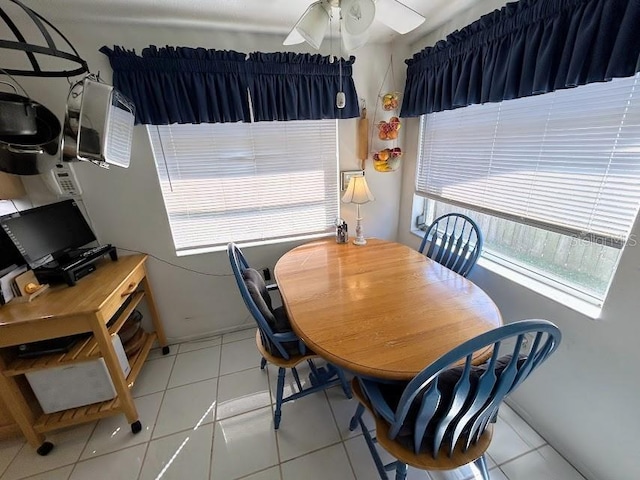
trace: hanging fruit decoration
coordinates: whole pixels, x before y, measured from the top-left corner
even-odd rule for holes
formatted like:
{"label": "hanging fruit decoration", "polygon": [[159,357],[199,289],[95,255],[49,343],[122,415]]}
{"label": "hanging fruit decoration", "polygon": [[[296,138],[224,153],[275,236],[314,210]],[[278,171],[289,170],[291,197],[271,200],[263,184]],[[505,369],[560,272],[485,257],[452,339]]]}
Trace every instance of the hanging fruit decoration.
{"label": "hanging fruit decoration", "polygon": [[394,140],[398,138],[398,131],[401,127],[401,123],[399,118],[394,116],[387,122],[383,121],[379,122],[378,127],[379,130],[378,137],[381,140]]}
{"label": "hanging fruit decoration", "polygon": [[[378,139],[385,142],[389,141],[393,141],[394,145],[390,147],[386,146],[373,154],[374,166],[375,170],[381,172],[387,172],[394,171],[399,168],[402,154],[402,149],[394,144],[398,137],[398,133],[401,127],[400,117],[393,116],[387,120],[382,120],[377,123],[378,133]],[[386,111],[396,110],[399,104],[397,91],[385,94],[381,97],[382,109]]]}
{"label": "hanging fruit decoration", "polygon": [[399,105],[398,92],[389,93],[385,94],[382,98],[382,106],[383,110],[387,111],[396,110]]}
{"label": "hanging fruit decoration", "polygon": [[374,167],[376,171],[387,172],[396,170],[399,166],[400,159],[402,152],[400,147],[395,147],[393,148],[387,148],[375,153],[373,157],[374,161]]}

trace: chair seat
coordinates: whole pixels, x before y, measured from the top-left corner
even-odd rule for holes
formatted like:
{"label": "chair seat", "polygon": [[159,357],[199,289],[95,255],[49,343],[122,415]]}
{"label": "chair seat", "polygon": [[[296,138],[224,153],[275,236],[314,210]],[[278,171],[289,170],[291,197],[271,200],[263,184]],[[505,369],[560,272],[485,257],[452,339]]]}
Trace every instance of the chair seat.
{"label": "chair seat", "polygon": [[273,355],[263,346],[259,328],[256,332],[256,346],[263,358],[268,362],[281,368],[292,368],[304,361],[311,359],[318,358],[316,354],[310,351],[308,354],[302,355],[293,355],[288,359]]}
{"label": "chair seat", "polygon": [[452,470],[472,462],[481,457],[490,445],[494,425],[489,425],[478,441],[465,452],[461,451],[461,446],[456,446],[453,456],[449,457],[447,453],[442,450],[436,459],[428,453],[415,454],[411,449],[406,448],[398,442],[390,439],[388,435],[390,425],[376,413],[362,391],[358,379],[354,378],[351,383],[352,391],[360,402],[372,415],[375,421],[377,442],[390,454],[401,462],[416,468],[427,470]]}

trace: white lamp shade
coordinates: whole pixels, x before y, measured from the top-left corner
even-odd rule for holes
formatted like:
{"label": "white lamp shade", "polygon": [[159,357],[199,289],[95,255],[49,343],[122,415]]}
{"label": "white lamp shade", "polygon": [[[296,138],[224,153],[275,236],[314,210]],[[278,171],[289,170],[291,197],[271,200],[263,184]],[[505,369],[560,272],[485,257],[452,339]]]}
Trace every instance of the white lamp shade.
{"label": "white lamp shade", "polygon": [[367,31],[374,20],[376,9],[373,0],[341,0],[340,5],[342,24],[342,32],[354,36],[359,36]]}
{"label": "white lamp shade", "polygon": [[304,39],[308,43],[315,49],[319,49],[326,33],[330,22],[330,17],[324,2],[318,1],[309,6],[307,10],[300,19],[294,28]]}
{"label": "white lamp shade", "polygon": [[347,203],[364,204],[374,200],[374,197],[369,189],[364,176],[362,175],[352,176],[350,180],[346,191],[342,198],[342,202]]}

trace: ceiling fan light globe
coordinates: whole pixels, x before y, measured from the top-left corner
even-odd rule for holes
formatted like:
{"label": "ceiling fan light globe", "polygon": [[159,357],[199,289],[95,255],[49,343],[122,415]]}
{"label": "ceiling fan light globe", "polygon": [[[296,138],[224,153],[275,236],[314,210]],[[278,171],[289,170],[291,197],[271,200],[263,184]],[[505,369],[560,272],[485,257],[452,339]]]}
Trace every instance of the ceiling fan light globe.
{"label": "ceiling fan light globe", "polygon": [[369,31],[367,30],[359,35],[352,35],[347,32],[343,30],[342,36],[341,37],[344,48],[347,52],[351,52],[356,50],[360,48],[365,45],[369,38]]}
{"label": "ceiling fan light globe", "polygon": [[343,31],[355,36],[361,35],[370,27],[374,20],[376,12],[375,3],[371,0],[341,0],[340,5],[341,15],[343,27]]}
{"label": "ceiling fan light globe", "polygon": [[324,2],[320,1],[309,6],[307,10],[300,19],[294,28],[301,37],[314,48],[318,50],[326,34],[330,21],[330,17]]}

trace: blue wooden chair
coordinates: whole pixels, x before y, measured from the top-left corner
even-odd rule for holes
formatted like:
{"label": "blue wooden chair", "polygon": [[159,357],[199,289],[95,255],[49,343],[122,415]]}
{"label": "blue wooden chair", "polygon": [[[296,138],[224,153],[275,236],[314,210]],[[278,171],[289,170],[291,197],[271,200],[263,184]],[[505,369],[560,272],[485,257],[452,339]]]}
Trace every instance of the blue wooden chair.
{"label": "blue wooden chair", "polygon": [[[257,347],[262,356],[261,369],[265,368],[268,362],[278,367],[278,376],[274,422],[275,429],[279,428],[282,404],[333,386],[340,384],[347,398],[352,398],[350,387],[342,371],[331,364],[317,367],[313,360],[316,356],[292,330],[283,307],[273,308],[269,291],[277,288],[277,284],[266,286],[262,277],[255,269],[250,268],[241,250],[233,243],[229,243],[227,249],[233,273],[244,302],[257,323],[256,341]],[[283,398],[286,369],[290,369],[299,391]],[[310,369],[310,386],[303,388],[296,366],[306,361]]]}
{"label": "blue wooden chair", "polygon": [[476,262],[482,250],[483,240],[482,234],[476,223],[464,214],[450,213],[438,217],[427,229],[418,251],[431,259],[465,277],[469,274]]}
{"label": "blue wooden chair", "polygon": [[[354,378],[352,382],[353,391],[360,403],[350,424],[350,430],[360,426],[381,478],[387,480],[386,471],[395,470],[397,480],[406,479],[407,465],[426,470],[451,470],[473,462],[484,480],[490,480],[484,455],[491,440],[493,423],[504,398],[517,387],[557,349],[561,339],[561,333],[555,325],[545,320],[524,320],[503,326],[478,336],[451,350],[423,370],[408,383],[385,383],[368,379]],[[376,438],[372,437],[362,418],[365,407],[373,414],[376,426]],[[384,466],[376,449],[376,441],[397,460]],[[487,358],[486,362],[475,366]]]}

